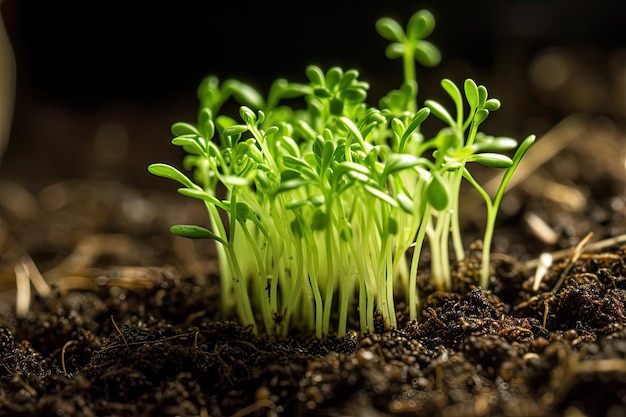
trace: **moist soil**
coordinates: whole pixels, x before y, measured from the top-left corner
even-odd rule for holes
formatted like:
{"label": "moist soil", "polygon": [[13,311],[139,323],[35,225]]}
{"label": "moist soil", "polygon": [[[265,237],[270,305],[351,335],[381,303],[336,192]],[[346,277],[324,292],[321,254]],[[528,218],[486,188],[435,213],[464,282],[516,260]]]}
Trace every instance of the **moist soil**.
{"label": "moist soil", "polygon": [[[565,245],[565,255],[554,260],[537,289],[533,289],[533,264],[541,245],[515,218],[501,225],[492,262],[492,289],[486,292],[476,287],[480,242],[470,243],[467,259],[454,265],[454,292],[435,292],[428,285],[427,262],[419,274],[423,312],[418,320],[407,320],[401,294],[397,294],[398,329],[378,329],[377,333],[319,340],[307,332],[293,331],[289,338],[258,336],[220,313],[217,265],[210,242],[184,240],[167,234],[167,226],[183,217],[202,223],[202,208],[172,193],[138,191],[115,182],[67,181],[53,184],[35,194],[14,183],[4,183],[1,190],[14,198],[2,200],[2,296],[0,303],[0,414],[26,416],[490,416],[626,415],[626,247],[618,241],[594,252]],[[623,198],[608,198],[589,204],[584,212],[569,214],[548,203],[534,203],[525,209],[561,218],[564,243],[580,239],[576,224],[593,229],[600,238],[622,235],[626,229]],[[25,308],[17,300],[25,290],[16,291],[24,277],[32,293]],[[592,211],[596,222],[588,223]],[[520,254],[520,247],[532,248]]]}
{"label": "moist soil", "polygon": [[[118,179],[119,161],[87,159],[92,151],[62,160],[48,158],[56,144],[41,143],[40,151],[9,155],[4,166],[17,180],[0,180],[0,416],[366,416],[626,416],[626,202],[623,152],[626,135],[609,117],[571,117],[542,135],[523,163],[536,167],[504,198],[494,241],[490,290],[476,288],[484,210],[468,193],[462,197],[468,252],[466,259],[454,264],[454,290],[443,294],[428,286],[428,248],[418,278],[422,308],[419,319],[408,320],[402,293],[397,295],[398,327],[363,336],[351,331],[347,337],[318,340],[311,333],[294,329],[286,339],[257,335],[220,313],[218,267],[212,242],[178,239],[167,232],[174,223],[206,224],[202,206],[175,193],[174,188],[148,190]],[[24,165],[35,167],[53,163],[61,170],[78,161],[88,167],[109,168],[106,180],[48,180]],[[150,144],[142,152],[132,148],[133,155],[148,155],[144,164],[129,156],[125,161],[139,171],[132,178],[146,178],[145,166],[153,160]],[[542,251],[555,254],[540,282],[535,280],[537,260]],[[577,103],[566,95],[557,96],[569,106]],[[539,148],[541,143],[554,143],[555,149]],[[540,161],[545,154],[555,155],[550,162]],[[582,110],[566,107],[566,113]]]}

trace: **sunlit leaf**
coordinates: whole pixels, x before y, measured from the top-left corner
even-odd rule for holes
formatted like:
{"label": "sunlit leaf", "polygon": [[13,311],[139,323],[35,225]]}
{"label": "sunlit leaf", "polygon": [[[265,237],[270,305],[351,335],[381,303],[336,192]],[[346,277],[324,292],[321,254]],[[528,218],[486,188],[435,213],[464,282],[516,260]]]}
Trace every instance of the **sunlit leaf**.
{"label": "sunlit leaf", "polygon": [[176,181],[181,184],[189,188],[196,188],[197,186],[187,177],[181,172],[175,168],[169,165],[161,163],[151,164],[148,168],[148,170],[151,174]]}
{"label": "sunlit leaf", "polygon": [[507,156],[495,153],[482,153],[478,154],[473,154],[468,158],[468,162],[476,162],[482,165],[495,168],[507,168],[513,164],[513,161]]}

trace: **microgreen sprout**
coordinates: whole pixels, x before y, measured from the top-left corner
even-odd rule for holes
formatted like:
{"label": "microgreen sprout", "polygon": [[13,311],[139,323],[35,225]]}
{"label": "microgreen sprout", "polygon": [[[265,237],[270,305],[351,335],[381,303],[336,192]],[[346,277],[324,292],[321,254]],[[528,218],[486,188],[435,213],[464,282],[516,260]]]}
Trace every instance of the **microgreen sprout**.
{"label": "microgreen sprout", "polygon": [[[340,337],[347,332],[348,318],[357,312],[362,333],[374,332],[377,312],[388,328],[396,326],[394,293],[405,295],[411,318],[417,318],[418,304],[416,279],[422,246],[428,241],[431,254],[431,274],[434,287],[445,291],[451,288],[449,246],[453,248],[457,260],[465,257],[459,222],[461,180],[466,179],[486,201],[487,213],[480,284],[485,289],[489,283],[489,254],[497,210],[508,182],[535,136],[527,137],[511,159],[502,153],[517,148],[517,142],[509,138],[489,136],[478,130],[489,114],[501,107],[498,99],[488,98],[487,89],[468,78],[463,85],[463,93],[451,80],[443,79],[442,86],[453,102],[453,113],[436,101],[428,100],[418,109],[417,96],[416,62],[426,66],[436,65],[441,58],[436,46],[425,40],[436,24],[431,13],[421,10],[411,17],[405,31],[394,19],[382,18],[376,24],[377,31],[390,42],[386,55],[403,59],[404,81],[398,90],[393,90],[380,100],[379,108],[366,103],[369,84],[359,79],[358,71],[333,67],[325,71],[315,65],[306,68],[307,83],[295,83],[280,79],[273,83],[265,99],[255,88],[234,79],[221,82],[214,76],[207,77],[198,88],[200,107],[197,123],[174,123],[172,143],[186,151],[183,166],[189,175],[167,164],[157,163],[149,166],[150,173],[179,182],[181,194],[204,202],[209,216],[209,226],[175,225],[170,231],[182,237],[213,239],[217,244],[221,278],[222,309],[227,316],[237,315],[243,325],[272,334],[285,335],[291,328],[312,329],[319,338],[334,332]],[[471,175],[469,168],[473,162],[506,170],[498,191],[492,198]],[[432,138],[424,138],[419,127],[432,114],[446,125]],[[240,106],[238,117],[220,113],[224,104],[233,98]],[[303,109],[283,104],[285,99],[303,97]],[[337,316],[336,328],[331,318]]]}

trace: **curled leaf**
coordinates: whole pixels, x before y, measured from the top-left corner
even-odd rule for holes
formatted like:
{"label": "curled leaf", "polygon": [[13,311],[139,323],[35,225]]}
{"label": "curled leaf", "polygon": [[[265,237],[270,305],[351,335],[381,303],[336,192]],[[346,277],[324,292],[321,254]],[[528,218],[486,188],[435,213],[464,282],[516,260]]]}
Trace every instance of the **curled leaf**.
{"label": "curled leaf", "polygon": [[253,107],[258,109],[264,107],[264,100],[260,93],[250,85],[237,81],[229,80],[224,83],[225,87],[224,88],[228,87],[232,88],[232,95],[239,103]]}
{"label": "curled leaf", "polygon": [[485,135],[481,133],[476,135],[476,141],[472,147],[475,151],[486,152],[501,152],[513,149],[517,146],[517,142],[515,139],[507,137],[496,137]]}
{"label": "curled leaf", "polygon": [[443,79],[441,82],[442,87],[448,94],[451,98],[455,104],[457,112],[462,112],[462,98],[461,93],[459,89],[454,82],[448,79]]}
{"label": "curled leaf", "polygon": [[151,174],[161,177],[171,179],[187,187],[192,189],[197,187],[194,183],[181,172],[175,168],[169,165],[161,163],[157,163],[149,165],[148,170]]}
{"label": "curled leaf", "polygon": [[326,84],[329,89],[334,89],[343,77],[343,70],[339,67],[332,67],[327,71],[326,76]]}
{"label": "curled leaf", "polygon": [[306,74],[312,85],[323,86],[325,85],[325,78],[322,70],[318,67],[314,65],[309,65],[306,69]]}
{"label": "curled leaf", "polygon": [[245,132],[248,131],[248,127],[245,125],[234,125],[229,127],[228,127],[223,130],[223,134],[226,136],[236,136],[240,135]]}
{"label": "curled leaf", "polygon": [[328,88],[324,87],[318,87],[313,89],[313,93],[316,97],[321,98],[328,98],[332,96]]}
{"label": "curled leaf", "polygon": [[468,158],[468,162],[476,162],[482,165],[494,168],[507,168],[513,164],[513,161],[507,156],[495,153],[481,153],[472,155]]}
{"label": "curled leaf", "polygon": [[439,50],[431,43],[422,39],[415,47],[415,57],[417,61],[421,64],[426,67],[433,67],[437,65],[441,62],[441,55]]}
{"label": "curled leaf", "polygon": [[182,136],[178,136],[172,140],[172,144],[185,148],[185,152],[192,154],[201,155],[205,153],[204,147],[200,137],[196,135],[186,135]]}
{"label": "curled leaf", "polygon": [[441,211],[447,208],[449,201],[449,192],[442,177],[438,174],[440,173],[434,172],[428,185],[426,189],[426,194],[427,200],[432,207],[436,210]]}
{"label": "curled leaf", "polygon": [[489,111],[488,110],[483,108],[483,109],[477,111],[474,116],[473,121],[473,122],[477,124],[481,124],[488,116],[489,115]]}
{"label": "curled leaf", "polygon": [[486,100],[486,101],[483,107],[484,108],[490,111],[494,111],[499,109],[501,107],[501,103],[498,99],[493,98]]}
{"label": "curled leaf", "polygon": [[433,100],[426,100],[425,105],[430,109],[431,113],[451,127],[455,127],[456,123],[452,117],[446,109],[439,103]]}
{"label": "curled leaf", "polygon": [[399,23],[395,19],[384,17],[377,20],[375,27],[379,34],[384,38],[391,41],[401,42],[406,38],[403,30]]}
{"label": "curled leaf", "polygon": [[207,229],[199,226],[193,225],[186,225],[178,224],[180,225],[175,225],[170,228],[170,232],[178,236],[194,239],[212,239],[217,241],[225,245],[228,243],[226,241]]}
{"label": "curled leaf", "polygon": [[406,46],[401,43],[395,42],[388,45],[385,51],[387,57],[391,59],[402,57],[406,51]]}
{"label": "curled leaf", "polygon": [[423,39],[431,34],[435,26],[435,21],[434,17],[430,11],[426,10],[420,10],[413,15],[410,19],[407,25],[407,34],[409,38],[414,39]]}
{"label": "curled leaf", "polygon": [[171,133],[175,136],[189,135],[191,134],[196,135],[200,135],[200,132],[197,127],[189,123],[183,122],[176,122],[171,127]]}
{"label": "curled leaf", "polygon": [[464,90],[467,101],[471,109],[475,109],[478,108],[478,103],[479,99],[478,94],[478,88],[476,84],[473,80],[468,78],[464,83]]}

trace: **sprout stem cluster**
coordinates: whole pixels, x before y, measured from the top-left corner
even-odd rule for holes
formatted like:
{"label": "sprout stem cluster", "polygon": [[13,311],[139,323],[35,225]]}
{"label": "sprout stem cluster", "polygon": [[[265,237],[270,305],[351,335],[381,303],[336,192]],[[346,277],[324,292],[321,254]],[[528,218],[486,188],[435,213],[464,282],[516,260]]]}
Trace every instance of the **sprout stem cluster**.
{"label": "sprout stem cluster", "polygon": [[[286,335],[291,328],[311,329],[320,337],[348,332],[348,318],[358,316],[361,332],[373,333],[377,314],[388,328],[396,326],[395,296],[404,295],[412,318],[416,318],[419,309],[416,280],[422,246],[428,241],[431,254],[431,274],[433,286],[441,291],[451,289],[450,247],[458,261],[465,256],[459,223],[461,181],[467,180],[485,200],[487,209],[480,285],[485,289],[489,283],[489,254],[497,210],[509,179],[535,137],[529,136],[519,147],[514,139],[486,135],[478,129],[490,114],[501,106],[499,100],[488,97],[487,89],[467,78],[461,88],[446,78],[441,85],[453,102],[452,112],[437,101],[428,100],[418,109],[415,61],[425,66],[437,65],[441,57],[435,46],[425,40],[434,29],[434,17],[425,10],[412,15],[405,30],[391,18],[380,19],[375,28],[390,42],[386,56],[403,59],[404,81],[399,89],[389,92],[376,107],[366,104],[368,84],[360,79],[357,71],[332,67],[325,72],[315,65],[306,69],[307,83],[295,83],[282,79],[274,81],[265,99],[253,87],[233,79],[220,83],[216,77],[207,77],[198,88],[200,107],[197,123],[174,123],[172,143],[185,149],[183,168],[189,175],[167,164],[151,164],[149,172],[179,182],[181,194],[204,202],[209,216],[208,226],[178,225],[171,227],[172,233],[189,238],[208,238],[217,241],[221,278],[222,309],[226,315],[237,315],[243,325],[271,334]],[[473,162],[506,171],[496,195],[490,196],[469,172]],[[420,126],[433,115],[445,124],[434,137],[425,138]],[[233,97],[241,106],[238,119],[220,113],[224,103]],[[511,158],[502,153],[518,148]],[[301,108],[284,103],[302,102]]]}

